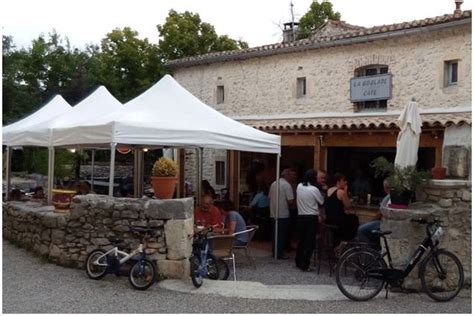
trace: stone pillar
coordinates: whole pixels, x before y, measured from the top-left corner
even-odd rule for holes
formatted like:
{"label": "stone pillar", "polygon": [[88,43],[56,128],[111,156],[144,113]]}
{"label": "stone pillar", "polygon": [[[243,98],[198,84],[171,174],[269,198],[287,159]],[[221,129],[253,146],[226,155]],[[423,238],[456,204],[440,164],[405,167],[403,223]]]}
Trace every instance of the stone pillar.
{"label": "stone pillar", "polygon": [[[471,182],[459,180],[432,180],[429,184],[417,190],[417,197],[419,202],[410,204],[409,209],[404,210],[388,208],[381,208],[383,219],[380,230],[389,230],[393,233],[387,236],[394,267],[403,269],[414,252],[425,237],[425,226],[410,222],[414,218],[425,218],[435,215],[441,219],[445,233],[439,247],[447,249],[457,255],[461,261],[464,269],[466,284],[471,284]],[[402,286],[411,290],[421,290],[421,283],[418,277],[418,267],[416,267],[405,280]]]}

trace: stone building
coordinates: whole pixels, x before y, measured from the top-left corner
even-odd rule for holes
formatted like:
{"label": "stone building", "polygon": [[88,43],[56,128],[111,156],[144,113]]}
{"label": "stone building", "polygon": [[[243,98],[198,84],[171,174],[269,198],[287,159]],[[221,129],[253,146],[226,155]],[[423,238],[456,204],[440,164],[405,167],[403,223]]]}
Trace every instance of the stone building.
{"label": "stone building", "polygon": [[[396,141],[398,130],[397,119],[406,104],[413,99],[417,101],[423,123],[418,162],[419,168],[447,167],[447,177],[470,180],[471,130],[471,11],[462,11],[458,8],[454,13],[426,19],[368,28],[351,25],[342,21],[330,21],[314,32],[311,38],[239,50],[213,53],[171,61],[168,65],[179,83],[200,99],[226,115],[256,128],[282,136],[282,165],[294,166],[300,174],[307,168],[325,169],[331,172],[341,171],[353,180],[357,169],[370,176],[369,161],[381,155],[393,160],[396,150]],[[227,153],[219,151],[205,151],[204,177],[219,188],[225,187],[246,192],[245,173],[254,159],[261,159],[274,168],[274,157],[248,153]],[[223,174],[235,173],[239,164],[242,171],[236,183],[229,183],[229,177],[222,179]],[[382,194],[381,184],[373,184],[374,196]],[[192,180],[190,173],[185,177]],[[192,159],[191,151],[187,156]]]}

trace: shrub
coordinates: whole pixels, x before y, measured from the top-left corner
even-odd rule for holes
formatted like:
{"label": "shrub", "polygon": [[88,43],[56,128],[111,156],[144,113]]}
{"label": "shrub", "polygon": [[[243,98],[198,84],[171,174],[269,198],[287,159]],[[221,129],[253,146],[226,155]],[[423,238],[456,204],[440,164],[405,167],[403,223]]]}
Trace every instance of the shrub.
{"label": "shrub", "polygon": [[161,177],[174,177],[177,175],[178,171],[178,165],[172,160],[168,158],[162,157],[156,161],[153,166],[152,172],[152,176]]}

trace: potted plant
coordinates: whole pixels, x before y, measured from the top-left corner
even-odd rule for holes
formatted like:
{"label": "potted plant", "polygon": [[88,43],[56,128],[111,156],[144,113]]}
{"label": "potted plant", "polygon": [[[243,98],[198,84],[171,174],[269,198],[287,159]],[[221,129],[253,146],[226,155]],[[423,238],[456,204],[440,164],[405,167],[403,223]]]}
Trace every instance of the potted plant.
{"label": "potted plant", "polygon": [[154,194],[156,198],[163,199],[172,199],[176,186],[177,181],[178,165],[172,160],[168,158],[162,157],[154,163],[152,170],[151,182],[154,190]]}
{"label": "potted plant", "polygon": [[378,157],[372,161],[370,165],[375,171],[375,176],[387,176],[387,180],[390,187],[390,198],[392,207],[405,208],[407,207],[417,186],[424,182],[426,180],[431,178],[431,173],[427,171],[418,171],[415,166],[409,166],[401,168],[388,161],[385,157]]}

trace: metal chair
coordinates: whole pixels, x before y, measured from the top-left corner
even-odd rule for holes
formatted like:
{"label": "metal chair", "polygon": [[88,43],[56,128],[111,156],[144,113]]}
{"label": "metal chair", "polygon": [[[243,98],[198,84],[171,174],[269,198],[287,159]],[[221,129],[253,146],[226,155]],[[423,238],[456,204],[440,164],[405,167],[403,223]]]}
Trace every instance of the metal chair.
{"label": "metal chair", "polygon": [[256,231],[259,227],[260,226],[254,225],[248,225],[246,230],[236,233],[233,234],[234,237],[246,233],[248,233],[248,241],[245,245],[241,246],[234,245],[233,248],[235,250],[244,250],[247,258],[254,268],[256,268],[255,262],[250,252],[249,246],[254,236]]}
{"label": "metal chair", "polygon": [[232,264],[234,279],[236,282],[236,275],[235,256],[233,252],[234,241],[235,239],[233,235],[215,235],[208,238],[212,243],[212,252],[215,256],[227,261],[228,260],[232,260]]}

